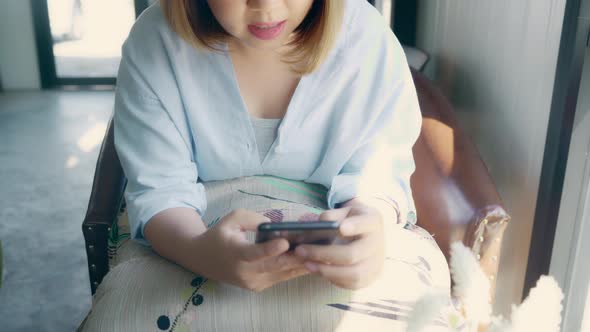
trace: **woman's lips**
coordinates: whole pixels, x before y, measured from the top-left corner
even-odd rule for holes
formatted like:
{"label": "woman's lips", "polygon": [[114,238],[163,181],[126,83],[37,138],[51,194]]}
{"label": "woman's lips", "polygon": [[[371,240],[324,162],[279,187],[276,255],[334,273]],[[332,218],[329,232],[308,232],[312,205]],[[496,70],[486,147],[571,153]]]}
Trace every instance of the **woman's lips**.
{"label": "woman's lips", "polygon": [[262,40],[270,40],[275,38],[280,35],[286,24],[286,20],[283,21],[262,23],[262,22],[248,25],[248,30],[256,37]]}

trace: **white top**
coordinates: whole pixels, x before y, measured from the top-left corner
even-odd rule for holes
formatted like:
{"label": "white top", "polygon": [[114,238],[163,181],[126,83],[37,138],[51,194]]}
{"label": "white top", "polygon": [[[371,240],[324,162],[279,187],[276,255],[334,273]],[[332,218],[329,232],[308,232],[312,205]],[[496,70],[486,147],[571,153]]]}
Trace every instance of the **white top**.
{"label": "white top", "polygon": [[359,195],[376,195],[389,198],[398,208],[400,222],[415,221],[415,211],[410,188],[410,176],[415,169],[411,148],[419,135],[421,118],[416,92],[406,58],[400,44],[379,13],[366,0],[342,0],[346,2],[344,20],[334,48],[318,70],[301,78],[277,131],[277,136],[262,162],[256,147],[254,128],[240,93],[229,53],[197,50],[171,31],[158,4],[151,6],[139,17],[123,47],[123,54],[118,76],[114,116],[115,146],[128,182],[125,193],[132,238],[142,242],[144,225],[157,213],[168,208],[191,207],[203,215],[207,205],[206,194],[202,182],[263,174],[320,184],[328,188],[327,203],[330,208]]}
{"label": "white top", "polygon": [[260,161],[262,162],[270,149],[277,136],[278,128],[282,119],[272,119],[260,118],[251,116],[250,119],[252,123],[254,132],[256,146],[260,157]]}

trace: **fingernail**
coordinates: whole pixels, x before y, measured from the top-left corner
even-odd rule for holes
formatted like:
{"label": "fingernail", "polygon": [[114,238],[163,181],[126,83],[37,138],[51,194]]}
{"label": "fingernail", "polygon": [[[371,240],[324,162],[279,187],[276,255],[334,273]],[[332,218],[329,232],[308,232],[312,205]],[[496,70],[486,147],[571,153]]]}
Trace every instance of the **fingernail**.
{"label": "fingernail", "polygon": [[309,262],[305,262],[307,263],[304,263],[305,268],[311,272],[316,272],[318,270],[318,266],[315,264]]}
{"label": "fingernail", "polygon": [[302,257],[306,257],[307,256],[307,252],[306,251],[303,247],[299,246],[295,249],[295,252],[298,256]]}

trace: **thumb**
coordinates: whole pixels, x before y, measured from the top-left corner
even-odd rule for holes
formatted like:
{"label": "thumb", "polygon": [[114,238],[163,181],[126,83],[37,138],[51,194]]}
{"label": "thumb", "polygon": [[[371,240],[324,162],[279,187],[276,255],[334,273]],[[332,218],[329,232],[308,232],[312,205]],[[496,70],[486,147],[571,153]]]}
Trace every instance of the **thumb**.
{"label": "thumb", "polygon": [[239,251],[241,254],[241,258],[246,261],[251,262],[270,257],[278,256],[288,251],[289,247],[289,242],[285,239],[274,239],[269,241],[257,244],[244,243],[241,247]]}
{"label": "thumb", "polygon": [[347,217],[351,208],[349,207],[345,207],[341,208],[329,210],[324,211],[319,217],[320,221],[341,221]]}
{"label": "thumb", "polygon": [[240,231],[256,231],[259,224],[266,222],[270,222],[271,220],[263,215],[257,213],[246,209],[235,209],[224,218],[224,224],[239,227]]}

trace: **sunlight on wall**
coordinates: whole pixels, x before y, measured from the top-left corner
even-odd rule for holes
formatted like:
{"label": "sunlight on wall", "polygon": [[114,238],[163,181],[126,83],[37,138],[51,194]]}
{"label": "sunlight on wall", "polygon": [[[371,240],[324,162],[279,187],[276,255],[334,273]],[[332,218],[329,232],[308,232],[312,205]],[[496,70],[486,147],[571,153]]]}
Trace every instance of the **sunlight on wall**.
{"label": "sunlight on wall", "polygon": [[102,142],[108,125],[104,122],[100,122],[91,128],[78,140],[77,144],[81,151],[86,152],[86,153],[91,151]]}
{"label": "sunlight on wall", "polygon": [[69,156],[66,162],[65,168],[66,167],[67,169],[71,169],[77,166],[79,162],[79,158],[75,156],[71,155],[72,156]]}
{"label": "sunlight on wall", "polygon": [[590,285],[587,290],[587,294],[583,319],[582,322],[582,326],[581,331],[590,331]]}

